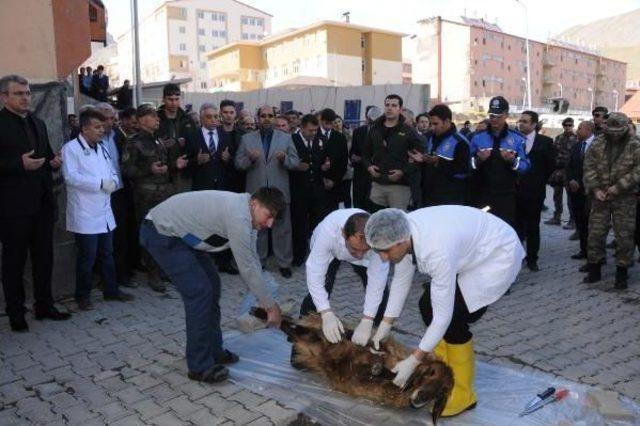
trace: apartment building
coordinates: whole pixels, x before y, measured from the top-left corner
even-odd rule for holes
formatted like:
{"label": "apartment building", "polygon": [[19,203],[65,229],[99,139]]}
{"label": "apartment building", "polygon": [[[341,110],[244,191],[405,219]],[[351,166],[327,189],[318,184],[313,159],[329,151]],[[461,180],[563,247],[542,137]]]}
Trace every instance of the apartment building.
{"label": "apartment building", "polygon": [[[526,39],[505,33],[497,26],[478,19],[462,18],[462,22],[454,22],[437,17],[419,21],[419,32],[417,36],[417,50],[414,57],[412,78],[414,83],[431,84],[433,102],[446,102],[457,112],[486,109],[489,99],[496,95],[504,95],[516,109],[527,106],[527,66]],[[531,107],[543,110],[550,107],[554,99],[563,98],[567,100],[571,110],[591,111],[592,105],[605,105],[611,110],[617,110],[624,102],[626,75],[626,63],[601,56],[597,52],[550,39],[547,43],[529,40],[531,92]]]}
{"label": "apartment building", "polygon": [[[272,15],[236,0],[175,0],[166,1],[140,22],[140,44],[141,78],[145,83],[175,79],[192,78],[191,82],[186,85],[188,91],[211,91],[211,82],[207,67],[206,53],[233,42],[244,40],[261,40],[271,32],[271,21]],[[118,38],[118,62],[120,81],[133,76],[132,50],[132,32],[129,31]]]}
{"label": "apartment building", "polygon": [[210,75],[215,91],[242,91],[279,86],[299,87],[310,86],[351,86],[402,83],[403,74],[402,63],[402,33],[366,27],[343,22],[321,21],[299,29],[290,30],[261,40],[236,42],[208,53]]}

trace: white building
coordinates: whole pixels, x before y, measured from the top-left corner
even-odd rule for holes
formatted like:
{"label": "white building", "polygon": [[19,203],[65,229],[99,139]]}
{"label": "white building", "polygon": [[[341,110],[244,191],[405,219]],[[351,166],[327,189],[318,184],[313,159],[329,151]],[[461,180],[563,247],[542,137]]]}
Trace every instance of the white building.
{"label": "white building", "polygon": [[[175,79],[189,78],[193,79],[185,89],[189,91],[209,91],[211,87],[211,78],[208,72],[206,53],[233,42],[244,40],[260,40],[271,32],[271,15],[239,1],[233,0],[174,0],[165,2],[140,22],[140,45],[141,79],[145,83]],[[133,81],[132,32],[129,31],[118,38],[118,63],[120,80],[129,79]]]}

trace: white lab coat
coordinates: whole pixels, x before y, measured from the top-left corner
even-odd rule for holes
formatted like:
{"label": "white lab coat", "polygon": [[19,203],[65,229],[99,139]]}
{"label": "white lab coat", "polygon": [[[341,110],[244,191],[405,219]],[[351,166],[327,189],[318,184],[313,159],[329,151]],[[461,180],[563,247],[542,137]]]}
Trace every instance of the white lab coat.
{"label": "white lab coat", "polygon": [[420,272],[428,274],[432,277],[430,288],[433,319],[419,345],[422,351],[431,351],[443,337],[451,321],[454,307],[456,284],[456,278],[469,312],[474,312],[498,300],[508,289],[518,275],[525,252],[515,230],[505,222],[493,215],[471,207],[447,205],[420,209],[407,214],[413,245],[413,254],[408,254],[396,265],[385,316],[399,317],[410,289],[416,266]]}
{"label": "white lab coat", "polygon": [[370,249],[361,260],[352,256],[346,247],[345,240],[342,234],[342,230],[349,217],[356,213],[363,213],[363,210],[353,208],[333,211],[314,229],[310,244],[310,253],[306,262],[306,275],[309,292],[318,311],[330,309],[328,294],[324,287],[326,274],[330,263],[334,258],[354,264],[367,267],[367,283],[363,312],[367,316],[374,317],[382,299],[387,280],[389,268],[388,262],[383,262],[380,257]]}
{"label": "white lab coat", "polygon": [[66,225],[68,231],[81,234],[88,234],[92,235],[109,232],[115,229],[116,225],[110,202],[110,196],[101,189],[101,180],[113,179],[118,186],[118,176],[111,163],[108,150],[99,142],[96,150],[92,149],[80,134],[77,138],[69,141],[62,147],[62,169],[67,191]]}

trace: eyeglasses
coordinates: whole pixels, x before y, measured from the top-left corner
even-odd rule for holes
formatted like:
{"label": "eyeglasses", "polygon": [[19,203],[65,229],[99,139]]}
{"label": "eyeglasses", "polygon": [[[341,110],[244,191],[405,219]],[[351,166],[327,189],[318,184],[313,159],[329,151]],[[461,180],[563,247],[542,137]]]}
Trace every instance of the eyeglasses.
{"label": "eyeglasses", "polygon": [[261,114],[260,117],[263,118],[273,118],[274,116],[274,114]]}
{"label": "eyeglasses", "polygon": [[6,94],[18,97],[27,96],[31,96],[31,92],[29,91],[22,91],[10,92],[6,91],[2,93],[6,93]]}

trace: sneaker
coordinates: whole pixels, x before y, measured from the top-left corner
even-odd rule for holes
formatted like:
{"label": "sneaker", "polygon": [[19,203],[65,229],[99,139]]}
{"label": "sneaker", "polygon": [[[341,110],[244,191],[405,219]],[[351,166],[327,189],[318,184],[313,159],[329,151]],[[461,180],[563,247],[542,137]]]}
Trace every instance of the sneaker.
{"label": "sneaker", "polygon": [[88,299],[77,299],[76,302],[79,310],[82,311],[89,311],[94,309],[93,305],[90,299],[86,298]]}

